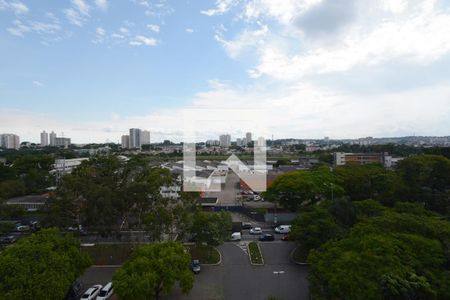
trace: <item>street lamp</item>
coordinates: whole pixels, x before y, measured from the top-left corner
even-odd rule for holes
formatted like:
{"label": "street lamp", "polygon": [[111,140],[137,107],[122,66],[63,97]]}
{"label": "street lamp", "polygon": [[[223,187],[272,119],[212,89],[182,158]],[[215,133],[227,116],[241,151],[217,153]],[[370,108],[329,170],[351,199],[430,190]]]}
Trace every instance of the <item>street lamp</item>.
{"label": "street lamp", "polygon": [[280,287],[280,279],[279,281],[278,277],[281,275],[285,273],[286,272],[281,270],[279,271],[273,271],[273,273],[277,278],[276,280],[277,284],[277,290],[281,292]]}

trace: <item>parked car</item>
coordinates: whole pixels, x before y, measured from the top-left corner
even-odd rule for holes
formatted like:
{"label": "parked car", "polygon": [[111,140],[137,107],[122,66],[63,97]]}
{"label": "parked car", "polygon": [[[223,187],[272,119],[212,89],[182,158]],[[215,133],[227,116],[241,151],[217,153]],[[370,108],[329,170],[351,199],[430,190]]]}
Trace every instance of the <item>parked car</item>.
{"label": "parked car", "polygon": [[235,232],[231,234],[231,241],[240,241],[242,237],[240,232]]}
{"label": "parked car", "polygon": [[102,288],[102,285],[95,285],[91,287],[83,294],[84,295],[80,298],[83,300],[95,300],[97,296]]}
{"label": "parked car", "polygon": [[10,236],[6,236],[0,237],[0,244],[11,244],[15,242],[16,241],[16,237],[11,235]]}
{"label": "parked car", "polygon": [[262,229],[259,227],[255,227],[251,229],[250,230],[250,234],[256,234],[254,235],[260,234],[262,233]]}
{"label": "parked car", "polygon": [[30,226],[26,225],[19,225],[21,226],[17,226],[17,231],[21,232],[25,231],[29,231],[30,230]]}
{"label": "parked car", "polygon": [[102,288],[98,295],[96,299],[99,300],[104,300],[108,299],[112,296],[114,292],[112,284],[112,282],[109,282]]}
{"label": "parked car", "polygon": [[242,229],[251,229],[253,227],[251,223],[247,222],[243,222],[242,225]]}
{"label": "parked car", "polygon": [[274,241],[274,236],[271,234],[267,234],[267,233],[265,234],[261,234],[261,236],[259,238],[260,241]]}
{"label": "parked car", "polygon": [[276,233],[285,234],[289,233],[291,230],[291,225],[280,225],[276,227],[275,230]]}
{"label": "parked car", "polygon": [[191,269],[194,274],[196,274],[200,273],[201,269],[200,265],[199,260],[192,260],[191,265]]}
{"label": "parked car", "polygon": [[82,292],[82,284],[79,282],[77,281],[73,283],[69,290],[64,299],[67,300],[73,300],[77,299],[81,296]]}

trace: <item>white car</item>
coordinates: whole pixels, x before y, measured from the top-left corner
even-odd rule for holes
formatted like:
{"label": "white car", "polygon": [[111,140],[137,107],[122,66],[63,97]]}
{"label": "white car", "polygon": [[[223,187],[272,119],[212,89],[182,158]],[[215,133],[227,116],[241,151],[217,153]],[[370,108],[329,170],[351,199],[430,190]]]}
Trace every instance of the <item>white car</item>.
{"label": "white car", "polygon": [[112,286],[112,282],[109,282],[102,288],[96,299],[99,300],[104,300],[108,299],[113,295],[114,291]]}
{"label": "white car", "polygon": [[84,295],[80,298],[83,300],[95,300],[97,296],[102,288],[102,285],[95,285],[91,287],[83,294]]}
{"label": "white car", "polygon": [[290,232],[291,230],[291,225],[280,225],[276,227],[275,230],[276,233],[281,233],[286,234]]}
{"label": "white car", "polygon": [[262,233],[262,229],[259,227],[255,227],[251,229],[250,230],[250,234],[252,234],[257,235]]}
{"label": "white car", "polygon": [[240,241],[242,237],[241,238],[241,233],[239,232],[235,232],[233,233],[232,233],[231,237],[231,241]]}

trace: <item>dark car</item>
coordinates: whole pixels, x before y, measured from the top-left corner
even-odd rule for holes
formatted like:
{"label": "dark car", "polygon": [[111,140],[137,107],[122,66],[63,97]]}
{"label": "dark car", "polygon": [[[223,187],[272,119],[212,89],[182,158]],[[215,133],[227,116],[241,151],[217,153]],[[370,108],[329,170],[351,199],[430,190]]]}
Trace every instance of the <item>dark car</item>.
{"label": "dark car", "polygon": [[260,241],[274,241],[274,236],[271,234],[267,234],[267,233],[265,234],[261,234],[261,236],[259,238]]}
{"label": "dark car", "polygon": [[251,229],[253,227],[251,223],[245,222],[243,222],[242,225],[242,229]]}
{"label": "dark car", "polygon": [[191,264],[191,269],[194,274],[196,274],[200,273],[201,269],[200,265],[199,260],[193,260]]}
{"label": "dark car", "polygon": [[78,282],[74,282],[70,288],[64,299],[67,300],[73,300],[77,299],[81,296],[82,292],[82,285],[81,283],[77,281]]}
{"label": "dark car", "polygon": [[16,237],[15,237],[11,235],[12,236],[8,236],[0,237],[0,244],[5,244],[3,245],[10,244],[11,244],[15,242],[16,241]]}

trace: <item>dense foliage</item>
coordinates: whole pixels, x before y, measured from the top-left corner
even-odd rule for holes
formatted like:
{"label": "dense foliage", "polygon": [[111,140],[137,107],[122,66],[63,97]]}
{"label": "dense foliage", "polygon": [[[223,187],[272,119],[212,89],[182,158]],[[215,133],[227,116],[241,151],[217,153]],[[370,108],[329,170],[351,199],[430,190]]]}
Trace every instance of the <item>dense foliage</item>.
{"label": "dense foliage", "polygon": [[90,260],[88,256],[80,252],[79,242],[69,235],[60,235],[56,229],[47,229],[41,231],[21,240],[12,246],[7,248],[0,253],[0,299],[11,300],[33,299],[37,300],[42,299],[63,299],[71,285],[84,271],[90,264]]}
{"label": "dense foliage", "polygon": [[232,227],[232,220],[231,216],[228,212],[210,213],[199,210],[195,212],[193,219],[193,224],[191,230],[191,232],[197,244],[201,244],[205,243],[209,245],[216,246],[222,244],[225,240],[229,238]]}
{"label": "dense foliage", "polygon": [[125,300],[130,299],[137,300],[158,299],[163,294],[168,294],[174,285],[178,283],[184,293],[188,293],[193,288],[194,277],[189,267],[191,258],[182,244],[175,242],[161,242],[148,245],[144,245],[139,247],[132,253],[131,258],[114,274],[113,281],[114,289],[119,298]]}

